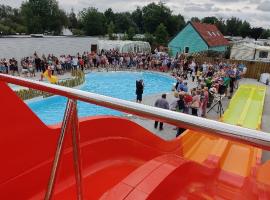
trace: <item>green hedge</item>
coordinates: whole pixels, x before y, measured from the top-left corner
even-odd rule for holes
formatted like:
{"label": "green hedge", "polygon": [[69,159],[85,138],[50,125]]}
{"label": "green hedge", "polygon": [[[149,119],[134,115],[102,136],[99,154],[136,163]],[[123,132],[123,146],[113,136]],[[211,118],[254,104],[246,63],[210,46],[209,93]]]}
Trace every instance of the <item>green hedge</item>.
{"label": "green hedge", "polygon": [[[85,73],[79,70],[75,70],[77,71],[72,71],[71,74],[75,78],[67,80],[61,81],[60,81],[55,85],[58,85],[72,88],[80,85],[84,83],[85,81]],[[23,90],[16,91],[17,95],[23,100],[28,100],[37,97],[41,97],[45,98],[55,95],[49,93],[37,90],[31,89],[21,89]]]}

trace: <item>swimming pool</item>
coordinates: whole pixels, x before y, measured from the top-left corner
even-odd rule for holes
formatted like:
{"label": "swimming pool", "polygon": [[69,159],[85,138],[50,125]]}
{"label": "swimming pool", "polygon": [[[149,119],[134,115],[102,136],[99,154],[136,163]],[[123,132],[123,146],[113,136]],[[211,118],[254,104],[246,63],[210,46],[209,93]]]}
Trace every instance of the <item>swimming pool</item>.
{"label": "swimming pool", "polygon": [[[144,96],[154,94],[170,91],[175,80],[171,77],[156,73],[144,72],[95,72],[86,75],[86,83],[79,89],[86,91],[100,94],[104,95],[132,101],[136,99],[135,90],[136,80],[143,79],[145,85]],[[33,102],[28,103],[28,105],[31,109],[44,123],[49,125],[58,123],[62,121],[64,113],[67,100],[66,98],[58,96],[54,96],[49,98]],[[114,115],[118,116],[122,114],[120,112],[105,108],[89,104],[82,102],[78,102],[78,107],[79,117],[93,116],[102,115]]]}

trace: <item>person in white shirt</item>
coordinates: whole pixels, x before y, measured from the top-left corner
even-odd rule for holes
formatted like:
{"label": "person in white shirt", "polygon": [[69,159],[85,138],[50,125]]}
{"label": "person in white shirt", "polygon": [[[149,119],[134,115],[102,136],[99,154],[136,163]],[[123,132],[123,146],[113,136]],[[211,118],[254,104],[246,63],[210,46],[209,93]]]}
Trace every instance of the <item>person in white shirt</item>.
{"label": "person in white shirt", "polygon": [[72,66],[74,70],[76,70],[78,66],[78,58],[77,57],[73,57],[72,60]]}

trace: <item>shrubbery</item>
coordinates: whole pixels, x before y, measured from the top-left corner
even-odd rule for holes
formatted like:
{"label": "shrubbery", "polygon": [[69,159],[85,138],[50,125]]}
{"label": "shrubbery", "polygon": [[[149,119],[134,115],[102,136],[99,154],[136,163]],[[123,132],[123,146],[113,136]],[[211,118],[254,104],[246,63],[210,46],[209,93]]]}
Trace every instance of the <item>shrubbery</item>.
{"label": "shrubbery", "polygon": [[[79,70],[75,70],[77,71],[72,71],[72,76],[76,78],[58,82],[57,85],[68,87],[75,87],[80,85],[84,83],[85,81],[85,73]],[[23,100],[28,100],[37,97],[41,97],[45,98],[55,95],[49,93],[37,90],[31,89],[25,89],[17,91],[16,90],[17,95]]]}

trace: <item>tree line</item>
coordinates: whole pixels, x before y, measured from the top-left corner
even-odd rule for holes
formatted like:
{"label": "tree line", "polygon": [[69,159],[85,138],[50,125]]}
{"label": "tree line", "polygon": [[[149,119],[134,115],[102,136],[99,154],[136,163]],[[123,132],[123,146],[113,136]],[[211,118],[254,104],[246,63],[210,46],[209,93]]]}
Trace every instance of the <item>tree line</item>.
{"label": "tree line", "polygon": [[[124,39],[133,39],[136,34],[144,34],[146,40],[152,43],[165,44],[174,36],[185,27],[187,22],[181,14],[174,14],[170,8],[163,3],[151,3],[143,7],[139,7],[131,12],[115,12],[109,8],[104,12],[100,12],[97,8],[91,7],[84,9],[77,14],[72,10],[68,13],[59,8],[57,0],[29,0],[22,3],[20,8],[13,8],[9,6],[0,5],[0,32],[2,35],[19,34],[25,33],[27,34],[46,33],[54,35],[60,35],[63,28],[65,27],[70,29],[74,35],[85,35],[89,36],[108,35],[110,39],[114,39],[116,33],[124,33]],[[251,27],[250,23],[234,17],[226,20],[225,19],[213,17],[206,17],[201,19],[194,17],[190,20],[206,23],[215,24],[224,35],[258,38],[266,38],[270,37],[270,31],[261,27]]]}

